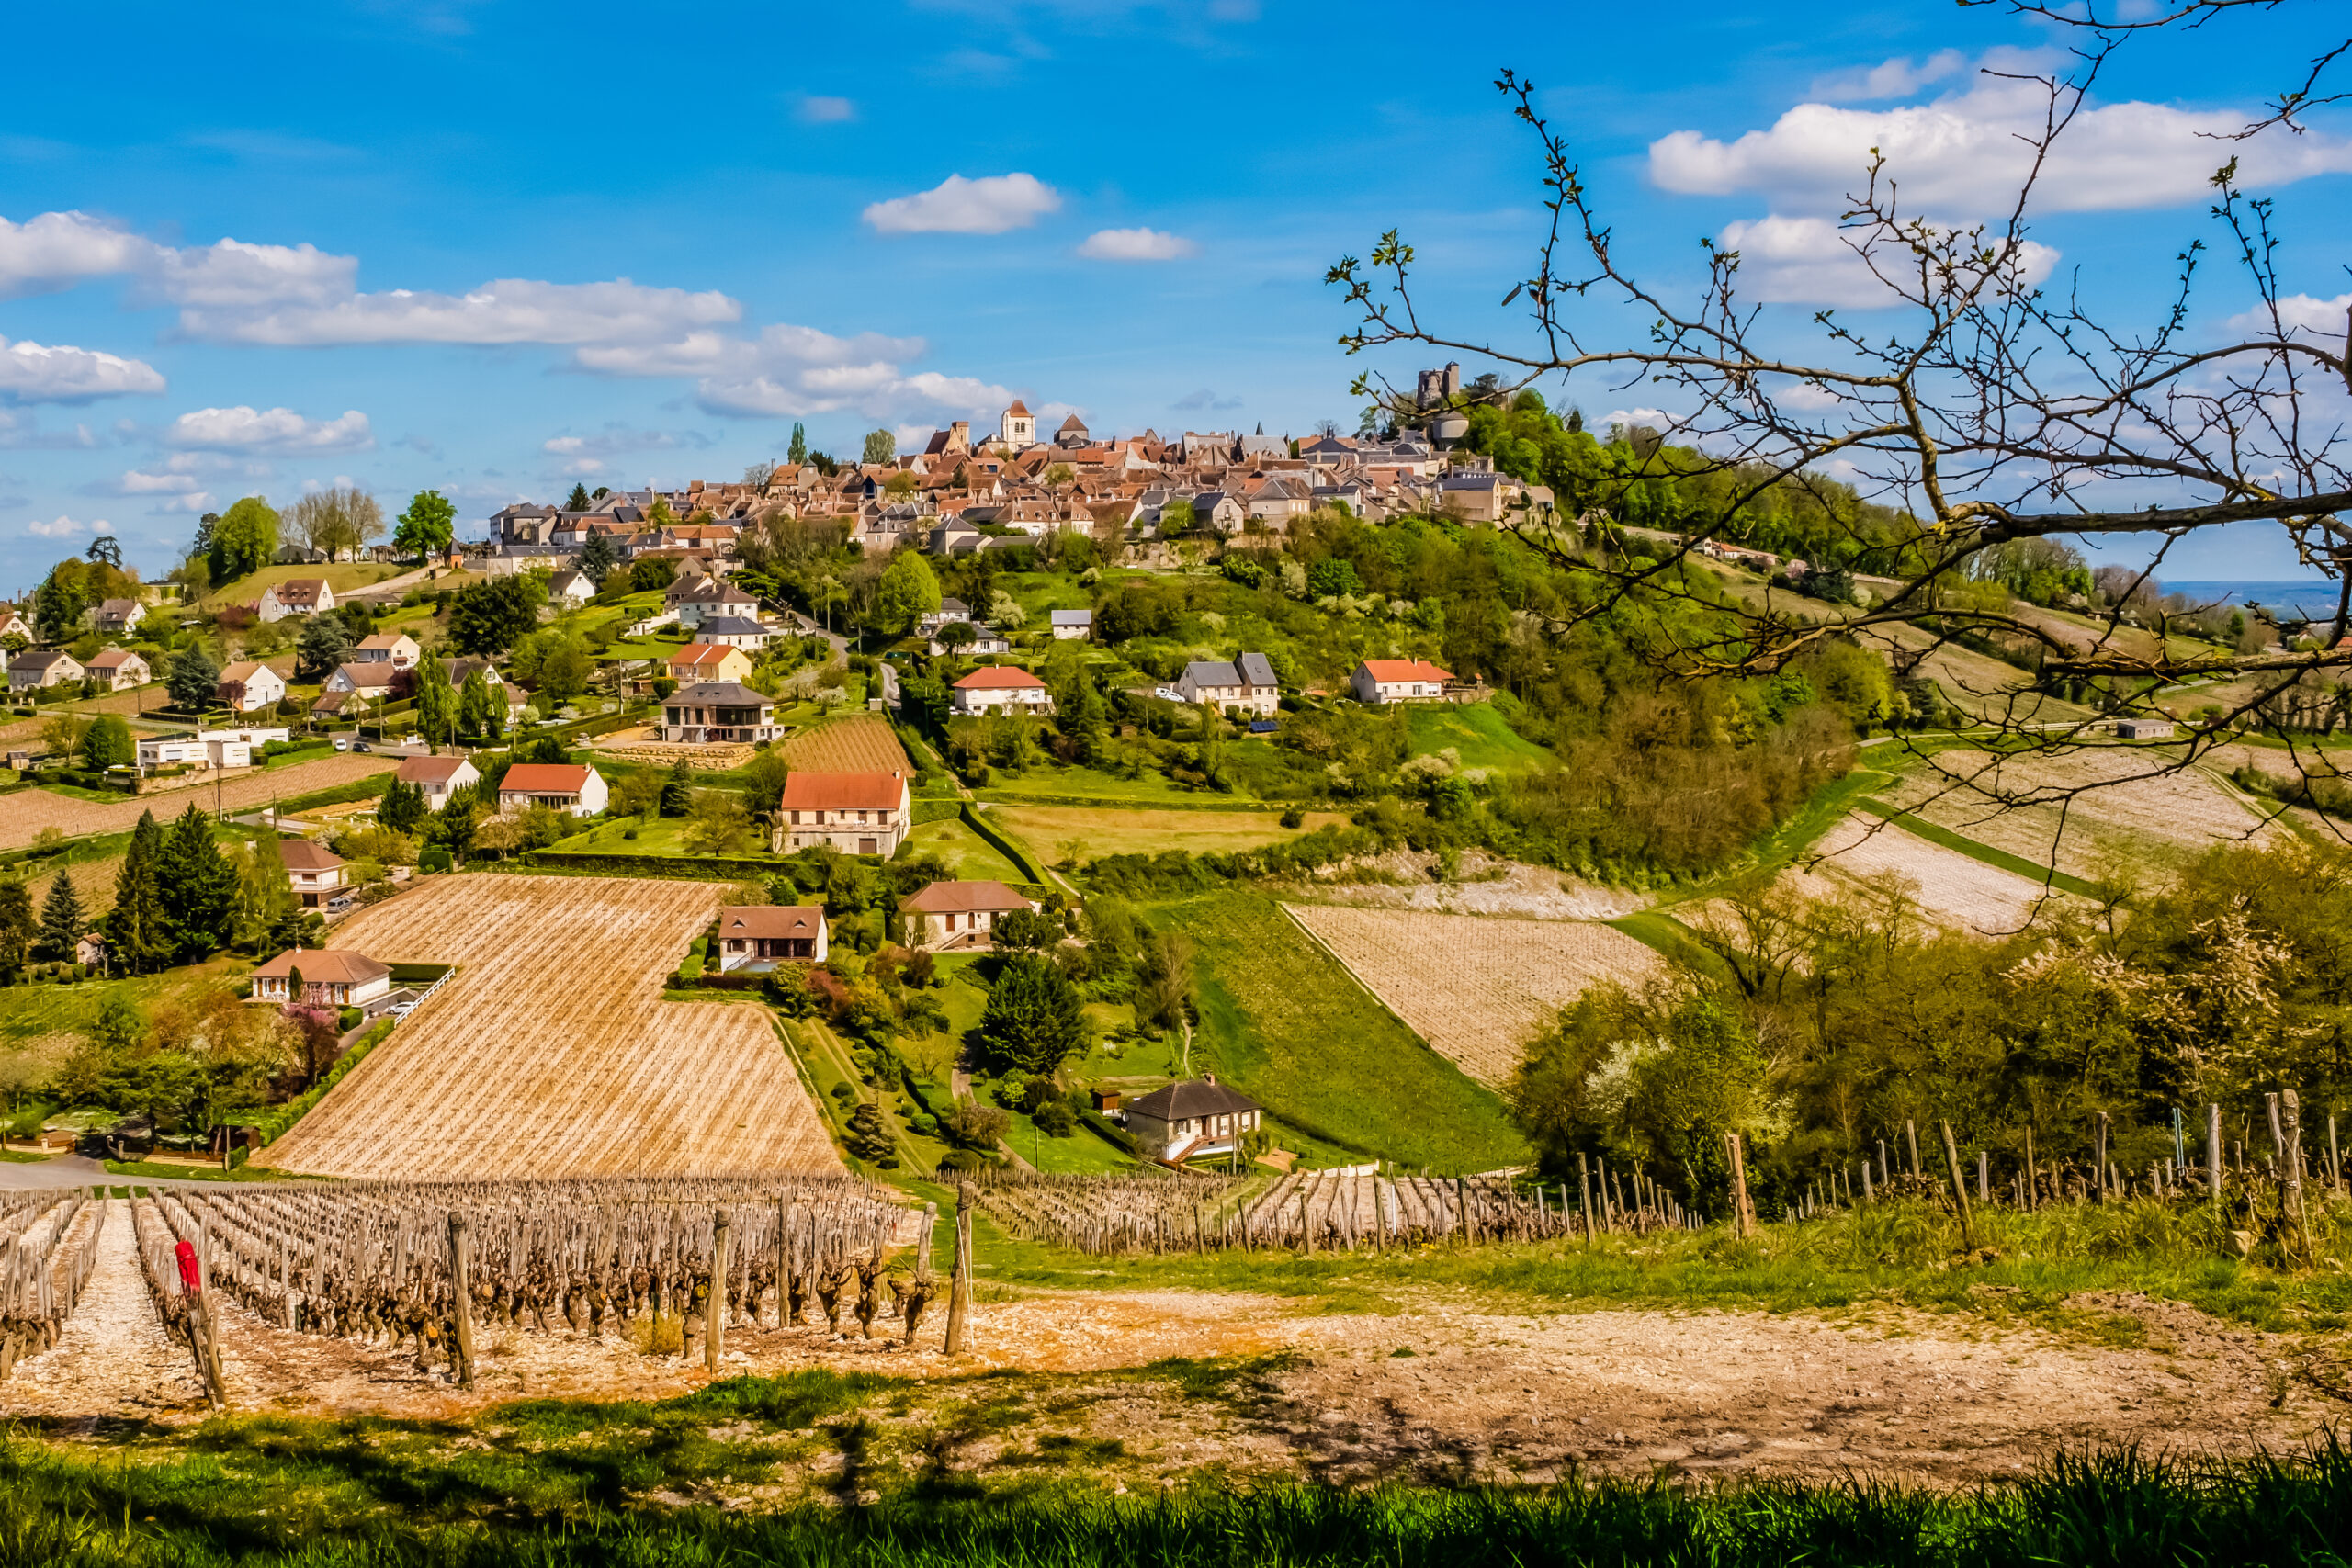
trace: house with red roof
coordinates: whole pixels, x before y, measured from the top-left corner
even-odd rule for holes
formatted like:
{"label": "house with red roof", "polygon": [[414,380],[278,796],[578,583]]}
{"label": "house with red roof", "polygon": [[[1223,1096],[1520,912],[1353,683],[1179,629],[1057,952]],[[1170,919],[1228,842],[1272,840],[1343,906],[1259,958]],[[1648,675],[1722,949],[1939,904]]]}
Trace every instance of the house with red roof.
{"label": "house with red roof", "polygon": [[1039,906],[997,880],[933,882],[900,903],[905,940],[910,947],[938,951],[985,951],[990,946],[992,927],[998,918],[1017,909],[1035,910]]}
{"label": "house with red roof", "polygon": [[1049,714],[1054,710],[1051,696],[1044,682],[1033,673],[1014,666],[989,666],[975,671],[956,682],[951,692],[951,708],[956,714],[974,715],[992,711]]}
{"label": "house with red roof", "polygon": [[1369,660],[1361,661],[1350,678],[1355,698],[1367,705],[1443,699],[1445,684],[1455,678],[1430,661],[1419,660]]}
{"label": "house with red roof", "polygon": [[903,773],[820,773],[797,770],[787,777],[776,814],[772,847],[777,854],[827,844],[843,853],[891,857],[911,830],[910,793]]}
{"label": "house with red roof", "polygon": [[499,802],[502,812],[542,806],[574,816],[596,815],[606,808],[609,789],[602,776],[593,768],[584,764],[518,763],[510,767],[499,784]]}
{"label": "house with red roof", "polygon": [[770,972],[782,962],[825,962],[829,953],[829,935],[824,910],[820,907],[728,906],[719,911],[717,953],[720,972]]}

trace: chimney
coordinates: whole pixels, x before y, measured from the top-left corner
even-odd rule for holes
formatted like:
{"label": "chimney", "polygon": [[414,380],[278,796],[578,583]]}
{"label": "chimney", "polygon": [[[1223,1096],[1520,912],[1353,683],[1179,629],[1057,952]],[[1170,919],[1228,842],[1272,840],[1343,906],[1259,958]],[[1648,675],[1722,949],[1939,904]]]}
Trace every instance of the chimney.
{"label": "chimney", "polygon": [[1202,1080],[1206,1086],[1215,1087],[1216,1083],[1214,1072],[1204,1072]]}

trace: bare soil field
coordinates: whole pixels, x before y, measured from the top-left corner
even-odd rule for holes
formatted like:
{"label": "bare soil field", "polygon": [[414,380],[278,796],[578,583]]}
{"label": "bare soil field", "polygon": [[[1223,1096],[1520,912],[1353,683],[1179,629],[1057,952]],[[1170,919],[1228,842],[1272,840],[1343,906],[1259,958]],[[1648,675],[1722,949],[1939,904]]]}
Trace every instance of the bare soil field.
{"label": "bare soil field", "polygon": [[[144,708],[160,707],[169,700],[158,686],[107,694],[59,705],[85,716],[107,714],[136,716]],[[0,726],[0,741],[17,741],[38,738],[48,722],[48,716],[56,709],[45,706],[40,716],[30,718],[12,718]]]}
{"label": "bare soil field", "polygon": [[[2208,848],[2231,842],[2267,842],[2289,829],[2263,821],[2230,784],[2201,767],[2165,774],[2158,771],[2178,754],[2170,749],[2100,748],[2052,756],[2029,756],[2000,762],[1980,750],[1941,751],[1883,792],[1884,798],[1941,827],[2041,864],[2054,864],[2061,872],[2096,881],[2121,867],[2162,873]],[[2064,801],[2048,798],[2052,793],[2098,784]],[[2004,793],[2041,803],[2009,806],[2000,798]]]}
{"label": "bare soil field", "polygon": [[789,738],[781,743],[789,765],[796,770],[837,773],[899,773],[911,774],[912,769],[898,738],[886,719],[874,714],[860,714],[827,722]]}
{"label": "bare soil field", "polygon": [[[1575,1472],[1687,1480],[1880,1474],[1953,1487],[2026,1472],[2057,1449],[2096,1442],[2242,1454],[2319,1437],[2340,1407],[2280,1372],[2294,1361],[2292,1343],[2143,1298],[2076,1299],[2073,1306],[2134,1329],[2145,1345],[2122,1349],[2029,1327],[1891,1310],[1841,1320],[1748,1312],[1552,1311],[1528,1315],[1479,1308],[1466,1293],[1432,1289],[1384,1314],[1337,1314],[1278,1297],[1171,1290],[1006,1293],[983,1286],[972,1312],[968,1354],[943,1357],[935,1315],[913,1347],[806,1328],[730,1327],[720,1378],[821,1368],[895,1376],[864,1408],[834,1418],[859,1426],[861,1472],[879,1483],[1088,1452],[1105,1483],[1147,1490],[1214,1466],[1248,1478],[1504,1483],[1564,1479]],[[710,1382],[699,1358],[644,1357],[608,1334],[484,1332],[478,1387],[462,1392],[404,1352],[283,1330],[224,1296],[219,1306],[228,1396],[236,1410],[455,1419],[519,1398],[657,1399]],[[154,1319],[120,1213],[110,1216],[90,1287],[55,1349],[26,1359],[0,1390],[0,1416],[74,1435],[127,1417],[184,1428],[206,1416],[188,1353]],[[820,1441],[744,1503],[838,1486],[844,1454]],[[1227,1357],[1242,1375],[1185,1382],[1152,1362]],[[999,1415],[981,1425],[947,1419],[973,1400],[994,1402]],[[967,1428],[943,1453],[940,1431]]]}
{"label": "bare soil field", "polygon": [[1843,818],[1815,845],[1808,857],[1781,873],[1780,883],[1811,898],[1894,880],[1930,924],[1982,935],[2004,935],[2021,930],[2053,899],[2065,902],[2071,896],[1907,833],[1895,825],[1859,811]]}
{"label": "bare soil field", "polygon": [[1462,852],[1454,879],[1442,878],[1436,853],[1400,849],[1383,855],[1360,859],[1327,869],[1310,881],[1279,889],[1286,897],[1303,897],[1324,904],[1555,920],[1608,920],[1636,912],[1653,902],[1648,895],[1587,883],[1554,869],[1501,859],[1473,849]]}
{"label": "bare soil field", "polygon": [[[194,796],[174,796],[162,801],[127,797],[119,803],[86,801],[33,788],[8,797],[6,810],[0,810],[0,850],[29,845],[44,827],[57,827],[69,838],[129,831],[145,810],[154,809],[160,818],[181,812]],[[331,788],[398,767],[399,759],[386,756],[341,754],[286,767],[253,771],[222,785],[218,799],[226,808],[248,807]],[[209,786],[200,802],[209,808],[214,800]]]}
{"label": "bare soil field", "polygon": [[1434,914],[1412,910],[1284,904],[1284,909],[1344,964],[1356,978],[1435,1050],[1473,1078],[1493,1087],[1505,1082],[1518,1065],[1524,1042],[1584,991],[1603,979],[1638,985],[1663,968],[1657,952],[1605,924]]}
{"label": "bare soil field", "polygon": [[1053,805],[1023,806],[993,802],[987,808],[989,818],[1055,863],[1123,853],[1152,854],[1178,849],[1196,852],[1230,852],[1278,843],[1329,824],[1346,824],[1343,813],[1306,813],[1301,829],[1282,828],[1279,812],[1196,811],[1109,807],[1093,808]]}
{"label": "bare soil field", "polygon": [[710,884],[472,874],[428,878],[422,886],[356,915],[335,930],[330,944],[389,962],[454,962],[460,970],[287,1134],[254,1158],[254,1165],[314,1174],[389,1179],[750,1173],[838,1170],[839,1159],[787,1053],[760,1007],[663,1001],[661,982],[711,917],[723,886]]}
{"label": "bare soil field", "polygon": [[610,760],[667,769],[684,758],[691,770],[724,771],[743,765],[756,753],[751,745],[664,743],[654,739],[652,727],[638,726],[594,738],[588,744]]}

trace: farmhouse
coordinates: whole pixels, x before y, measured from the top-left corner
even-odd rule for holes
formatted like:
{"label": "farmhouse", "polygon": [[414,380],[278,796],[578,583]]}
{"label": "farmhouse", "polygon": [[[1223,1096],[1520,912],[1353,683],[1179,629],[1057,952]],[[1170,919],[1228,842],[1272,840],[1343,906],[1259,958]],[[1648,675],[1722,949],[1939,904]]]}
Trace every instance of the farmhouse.
{"label": "farmhouse", "polygon": [[[296,950],[285,952],[257,967],[253,974],[252,1001],[289,1005],[365,1008],[390,993],[390,967],[360,953],[338,949]],[[303,994],[296,996],[291,993],[292,976],[300,973]]]}
{"label": "farmhouse", "polygon": [[300,907],[306,909],[320,909],[349,882],[345,862],[323,846],[309,840],[284,840],[278,848]]}
{"label": "farmhouse", "polygon": [[656,727],[658,740],[670,743],[727,743],[753,744],[776,739],[780,731],[775,720],[774,701],[732,681],[705,681],[683,687],[663,699],[663,722]]}
{"label": "farmhouse", "polygon": [[1052,699],[1044,682],[1029,671],[1013,666],[994,666],[978,669],[956,682],[950,695],[954,712],[969,715],[991,710],[1052,713]]}
{"label": "farmhouse", "polygon": [[80,664],[64,652],[28,650],[17,656],[9,664],[9,686],[11,691],[39,690],[83,679],[84,670]]}
{"label": "farmhouse", "polygon": [[689,592],[679,598],[675,606],[680,623],[690,628],[698,627],[707,618],[752,618],[756,616],[757,600],[730,584],[716,583]]}
{"label": "farmhouse", "polygon": [[1373,660],[1360,662],[1351,676],[1351,685],[1358,701],[1369,705],[1443,698],[1445,684],[1454,677],[1425,660]]}
{"label": "farmhouse", "polygon": [[335,599],[325,579],[290,579],[265,588],[257,604],[258,618],[266,622],[273,622],[295,615],[315,615],[335,609]]}
{"label": "farmhouse", "polygon": [[968,604],[955,596],[943,597],[939,610],[924,613],[916,624],[919,634],[933,634],[944,626],[959,622],[969,623],[972,619],[972,613]]}
{"label": "farmhouse", "polygon": [[1236,708],[1270,717],[1279,707],[1279,690],[1276,677],[1263,653],[1243,652],[1235,662],[1196,661],[1189,662],[1175,688],[1186,702],[1221,709]]}
{"label": "farmhouse", "polygon": [[1092,636],[1093,612],[1090,609],[1055,610],[1050,613],[1050,626],[1053,637],[1057,640],[1089,640]]}
{"label": "farmhouse", "polygon": [[97,679],[107,690],[121,690],[146,684],[151,678],[150,667],[140,654],[110,646],[93,657],[85,667],[86,675]]}
{"label": "farmhouse", "polygon": [[996,919],[1014,909],[1035,909],[1039,906],[998,881],[935,881],[901,901],[906,941],[912,947],[935,951],[980,949],[988,946]]}
{"label": "farmhouse", "polygon": [[273,706],[286,696],[286,685],[283,678],[266,664],[250,661],[229,664],[222,671],[218,690],[219,699],[234,712],[250,713]]}
{"label": "farmhouse", "polygon": [[910,795],[903,773],[853,773],[798,771],[788,775],[778,809],[772,847],[777,854],[826,843],[845,853],[893,856],[911,828]]}
{"label": "farmhouse", "polygon": [[1147,1157],[1173,1165],[1191,1158],[1227,1156],[1238,1152],[1239,1137],[1261,1128],[1261,1108],[1255,1102],[1218,1083],[1212,1073],[1196,1081],[1181,1081],[1161,1088],[1127,1103],[1125,1125]]}
{"label": "farmhouse", "polygon": [[388,660],[364,662],[355,661],[339,665],[321,684],[322,695],[357,695],[368,702],[380,702],[389,699],[397,666]]}
{"label": "farmhouse", "polygon": [[2114,728],[2118,739],[2168,739],[2174,738],[2176,731],[2175,724],[2168,719],[2142,717],[2120,719]]}
{"label": "farmhouse", "polygon": [[421,648],[413,638],[403,633],[378,633],[362,639],[352,651],[352,662],[361,664],[388,664],[396,670],[414,667],[421,656]]}
{"label": "farmhouse", "polygon": [[510,767],[498,786],[501,812],[524,809],[537,804],[576,816],[594,815],[605,809],[608,794],[606,783],[594,768],[584,764],[553,763],[519,763]]}
{"label": "farmhouse", "polygon": [[668,656],[667,671],[669,678],[683,682],[703,681],[739,682],[748,678],[752,669],[751,658],[739,648],[698,640],[684,645]]}
{"label": "farmhouse", "polygon": [[822,908],[801,907],[741,906],[721,908],[718,922],[718,960],[721,972],[759,972],[772,970],[778,963],[797,961],[824,962],[829,951],[827,922]]}
{"label": "farmhouse", "polygon": [[481,775],[468,758],[454,756],[409,757],[404,759],[395,774],[396,780],[420,789],[428,810],[437,812],[447,805],[452,792],[479,784]]}

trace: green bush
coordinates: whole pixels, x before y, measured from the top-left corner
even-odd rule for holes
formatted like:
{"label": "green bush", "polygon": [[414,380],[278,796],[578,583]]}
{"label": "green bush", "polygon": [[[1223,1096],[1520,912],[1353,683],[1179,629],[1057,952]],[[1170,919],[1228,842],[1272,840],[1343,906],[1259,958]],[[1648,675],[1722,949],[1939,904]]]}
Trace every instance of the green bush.
{"label": "green bush", "polygon": [[356,1007],[345,1006],[339,1010],[338,1021],[340,1030],[346,1033],[358,1027],[365,1016],[363,1010]]}

